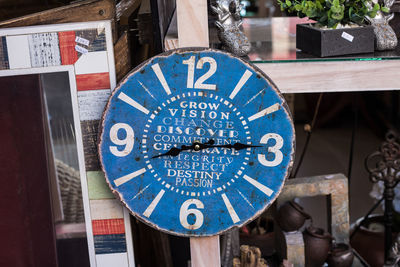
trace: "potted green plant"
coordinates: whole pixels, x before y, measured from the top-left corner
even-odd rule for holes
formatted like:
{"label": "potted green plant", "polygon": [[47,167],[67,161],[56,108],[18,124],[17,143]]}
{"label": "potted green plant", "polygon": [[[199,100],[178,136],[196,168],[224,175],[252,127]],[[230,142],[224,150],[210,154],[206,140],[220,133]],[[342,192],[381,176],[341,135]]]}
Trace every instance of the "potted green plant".
{"label": "potted green plant", "polygon": [[370,53],[374,51],[374,35],[373,28],[366,24],[366,17],[374,18],[378,12],[389,12],[388,8],[372,2],[372,0],[278,0],[282,11],[286,11],[289,13],[294,13],[301,18],[306,17],[317,22],[312,24],[297,24],[296,46],[304,52],[313,54],[322,57],[361,53]]}

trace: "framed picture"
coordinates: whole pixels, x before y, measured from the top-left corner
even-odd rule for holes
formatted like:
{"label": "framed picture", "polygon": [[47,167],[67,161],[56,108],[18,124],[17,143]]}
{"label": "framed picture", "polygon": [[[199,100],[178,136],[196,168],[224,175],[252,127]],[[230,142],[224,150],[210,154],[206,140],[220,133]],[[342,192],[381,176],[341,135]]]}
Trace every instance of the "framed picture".
{"label": "framed picture", "polygon": [[[18,28],[0,29],[0,77],[9,76],[17,76],[35,74],[39,75],[45,101],[56,176],[51,186],[54,218],[57,222],[56,229],[58,239],[86,232],[90,264],[92,266],[134,266],[133,246],[129,213],[114,197],[107,185],[100,167],[97,155],[97,134],[100,119],[109,96],[116,84],[111,26],[110,21],[60,24]],[[72,177],[77,177],[72,187]],[[53,206],[59,207],[58,211]]]}

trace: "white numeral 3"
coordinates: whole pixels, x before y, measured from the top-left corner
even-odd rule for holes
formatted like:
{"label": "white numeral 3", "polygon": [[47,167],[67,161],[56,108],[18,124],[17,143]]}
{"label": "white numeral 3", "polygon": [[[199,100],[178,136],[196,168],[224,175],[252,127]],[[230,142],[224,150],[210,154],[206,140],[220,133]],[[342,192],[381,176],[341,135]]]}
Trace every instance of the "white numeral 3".
{"label": "white numeral 3", "polygon": [[275,157],[272,161],[267,160],[265,155],[263,154],[258,154],[258,159],[261,164],[265,166],[272,167],[274,167],[278,165],[282,162],[283,158],[283,154],[280,150],[283,146],[283,139],[279,134],[273,133],[268,133],[263,136],[260,141],[260,144],[267,144],[269,139],[271,139],[271,138],[275,140],[275,145],[271,147],[268,148],[268,152],[274,153]]}

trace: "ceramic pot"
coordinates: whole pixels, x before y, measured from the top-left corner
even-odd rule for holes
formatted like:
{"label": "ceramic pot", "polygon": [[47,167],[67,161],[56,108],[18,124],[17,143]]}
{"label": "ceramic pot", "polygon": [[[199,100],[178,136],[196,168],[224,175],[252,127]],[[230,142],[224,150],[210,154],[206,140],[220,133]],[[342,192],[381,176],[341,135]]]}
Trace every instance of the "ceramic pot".
{"label": "ceramic pot", "polygon": [[363,220],[363,218],[358,219],[355,224],[352,228],[354,229],[357,225],[361,224],[360,228],[354,235],[351,240],[351,245],[371,267],[380,267],[384,265],[384,217],[379,215],[371,215],[367,220]]}
{"label": "ceramic pot", "polygon": [[278,211],[277,218],[277,222],[283,231],[288,232],[295,231],[301,228],[304,224],[306,219],[310,219],[311,218],[303,209],[300,205],[293,201],[288,201],[281,206]]}
{"label": "ceramic pot", "polygon": [[322,266],[325,262],[328,256],[331,246],[332,237],[329,233],[322,229],[316,227],[310,226],[305,229],[303,233],[304,242],[305,250],[305,266],[310,267],[318,267]]}
{"label": "ceramic pot", "polygon": [[333,267],[351,267],[354,259],[354,254],[352,248],[348,245],[343,243],[339,243],[334,245],[329,255],[327,260],[328,266]]}

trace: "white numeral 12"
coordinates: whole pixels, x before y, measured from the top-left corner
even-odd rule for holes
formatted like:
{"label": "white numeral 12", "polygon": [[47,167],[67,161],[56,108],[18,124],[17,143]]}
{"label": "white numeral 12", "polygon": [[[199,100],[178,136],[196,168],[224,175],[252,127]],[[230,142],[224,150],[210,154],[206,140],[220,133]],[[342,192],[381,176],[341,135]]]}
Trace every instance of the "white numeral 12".
{"label": "white numeral 12", "polygon": [[213,90],[217,89],[215,84],[204,84],[205,81],[209,78],[216,72],[217,68],[217,62],[211,57],[204,57],[200,58],[196,65],[196,69],[202,69],[205,63],[209,63],[210,66],[207,72],[200,77],[198,78],[196,82],[194,82],[195,60],[195,56],[191,56],[189,59],[181,61],[183,62],[181,63],[188,65],[187,86],[187,88],[202,89]]}

